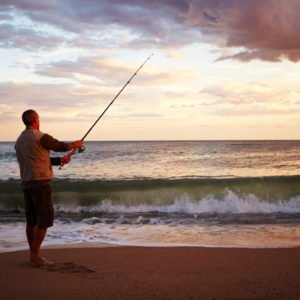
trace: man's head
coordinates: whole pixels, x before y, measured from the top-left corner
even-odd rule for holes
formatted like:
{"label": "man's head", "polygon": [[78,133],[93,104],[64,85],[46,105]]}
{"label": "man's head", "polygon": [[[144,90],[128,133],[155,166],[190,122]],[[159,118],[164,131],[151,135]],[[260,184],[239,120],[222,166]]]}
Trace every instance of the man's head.
{"label": "man's head", "polygon": [[22,120],[23,122],[26,126],[27,127],[39,129],[39,117],[36,111],[35,111],[31,109],[30,110],[26,110],[22,115]]}

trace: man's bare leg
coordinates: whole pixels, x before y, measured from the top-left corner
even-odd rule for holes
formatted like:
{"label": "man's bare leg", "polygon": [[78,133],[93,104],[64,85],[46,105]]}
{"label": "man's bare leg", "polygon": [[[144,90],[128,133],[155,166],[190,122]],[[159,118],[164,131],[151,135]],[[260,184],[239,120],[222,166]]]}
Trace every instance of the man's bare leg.
{"label": "man's bare leg", "polygon": [[36,226],[34,227],[27,226],[26,229],[26,233],[27,239],[29,246],[30,250],[30,254],[32,251],[32,247],[34,238],[36,234],[37,227]]}
{"label": "man's bare leg", "polygon": [[40,255],[40,251],[41,245],[43,241],[47,231],[47,228],[27,227],[26,230],[27,235],[27,239],[29,244],[31,254],[30,261],[32,263],[39,264],[43,264],[48,261],[41,257]]}

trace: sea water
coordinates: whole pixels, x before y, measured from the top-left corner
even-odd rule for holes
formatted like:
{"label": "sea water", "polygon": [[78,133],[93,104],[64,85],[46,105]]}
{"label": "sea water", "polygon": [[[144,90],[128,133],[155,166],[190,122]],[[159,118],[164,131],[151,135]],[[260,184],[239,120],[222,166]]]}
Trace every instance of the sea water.
{"label": "sea water", "polygon": [[[147,246],[197,246],[220,247],[300,247],[300,141],[127,141],[125,142],[86,142],[86,151],[75,155],[71,163],[65,166],[60,170],[54,166],[53,197],[56,214],[55,224],[48,231],[44,245],[81,245],[92,246],[103,242],[111,244]],[[1,142],[0,150],[0,252],[26,248],[25,222],[22,193],[20,188],[19,171],[12,142]],[[64,153],[51,153],[53,157]]]}

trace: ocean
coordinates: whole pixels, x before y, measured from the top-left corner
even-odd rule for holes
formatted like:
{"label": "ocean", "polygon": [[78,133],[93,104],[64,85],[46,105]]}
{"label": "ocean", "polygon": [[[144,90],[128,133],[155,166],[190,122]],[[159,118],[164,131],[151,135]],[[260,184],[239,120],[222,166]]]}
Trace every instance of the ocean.
{"label": "ocean", "polygon": [[[241,247],[260,248],[300,247],[300,141],[126,141],[102,142],[86,142],[86,151],[75,154],[70,164],[66,165],[61,169],[54,167],[55,177],[53,181],[53,199],[56,213],[55,224],[49,229],[43,245],[50,246],[57,245],[62,246],[73,245],[96,246],[101,242],[116,245],[163,246]],[[22,195],[20,187],[19,173],[13,142],[0,142],[0,252],[8,252],[27,248],[25,233],[25,220]],[[51,156],[64,155],[53,152]]]}

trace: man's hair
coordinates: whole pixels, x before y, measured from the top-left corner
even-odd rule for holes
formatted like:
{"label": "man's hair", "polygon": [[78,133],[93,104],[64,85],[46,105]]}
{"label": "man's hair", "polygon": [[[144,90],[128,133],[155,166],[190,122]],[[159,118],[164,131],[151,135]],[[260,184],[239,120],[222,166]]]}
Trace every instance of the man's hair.
{"label": "man's hair", "polygon": [[32,125],[37,115],[36,111],[35,111],[31,109],[29,110],[25,110],[27,111],[23,112],[22,116],[22,120],[25,125],[28,126]]}

